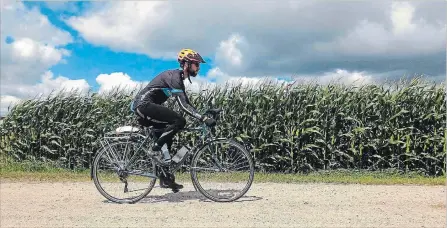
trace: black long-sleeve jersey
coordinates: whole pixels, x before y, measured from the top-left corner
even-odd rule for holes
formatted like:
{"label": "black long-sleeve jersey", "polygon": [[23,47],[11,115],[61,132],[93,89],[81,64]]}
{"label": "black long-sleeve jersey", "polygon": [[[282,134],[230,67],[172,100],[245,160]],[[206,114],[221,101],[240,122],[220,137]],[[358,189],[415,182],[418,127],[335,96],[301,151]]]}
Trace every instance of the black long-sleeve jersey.
{"label": "black long-sleeve jersey", "polygon": [[176,100],[183,111],[196,118],[202,120],[202,115],[198,113],[196,109],[191,104],[187,95],[186,96],[185,88],[182,76],[183,76],[183,71],[178,69],[174,70],[167,70],[163,72],[158,75],[143,89],[137,94],[133,101],[133,106],[130,108],[132,109],[136,108],[149,102],[157,104],[161,104],[165,102],[169,97],[173,96]]}

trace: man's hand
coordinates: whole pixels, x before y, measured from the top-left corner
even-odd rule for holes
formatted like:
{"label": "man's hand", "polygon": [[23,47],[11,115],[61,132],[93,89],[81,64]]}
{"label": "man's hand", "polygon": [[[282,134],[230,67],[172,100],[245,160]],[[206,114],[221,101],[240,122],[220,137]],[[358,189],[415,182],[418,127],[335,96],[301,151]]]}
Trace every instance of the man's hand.
{"label": "man's hand", "polygon": [[216,125],[216,120],[215,120],[212,118],[204,117],[202,121],[205,122],[206,125],[210,127],[212,127]]}

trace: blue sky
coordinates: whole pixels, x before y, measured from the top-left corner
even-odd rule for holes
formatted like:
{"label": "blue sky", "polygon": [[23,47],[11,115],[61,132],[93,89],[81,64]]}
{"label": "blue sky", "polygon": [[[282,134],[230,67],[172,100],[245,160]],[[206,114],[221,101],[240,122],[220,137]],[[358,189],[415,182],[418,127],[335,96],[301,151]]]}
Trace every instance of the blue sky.
{"label": "blue sky", "polygon": [[193,90],[198,90],[200,84],[217,85],[229,82],[250,84],[267,78],[279,82],[297,81],[303,83],[311,81],[324,84],[336,81],[343,83],[383,83],[387,80],[396,80],[404,76],[410,77],[422,74],[437,84],[445,81],[446,32],[445,11],[446,2],[440,0],[426,1],[264,1],[258,5],[259,1],[212,1],[151,1],[41,2],[23,2],[12,0],[3,0],[2,4],[1,93],[1,115],[5,115],[8,105],[21,100],[64,88],[104,92],[116,86],[134,86],[145,84],[157,74],[167,69],[177,68],[176,55],[181,48],[191,48],[199,51],[208,63],[202,65],[199,77],[193,79],[193,84],[184,83]]}

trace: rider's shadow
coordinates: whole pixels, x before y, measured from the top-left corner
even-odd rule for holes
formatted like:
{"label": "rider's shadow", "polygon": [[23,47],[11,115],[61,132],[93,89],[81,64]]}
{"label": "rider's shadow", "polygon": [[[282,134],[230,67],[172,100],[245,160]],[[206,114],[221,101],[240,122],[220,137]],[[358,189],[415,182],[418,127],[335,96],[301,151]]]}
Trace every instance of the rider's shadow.
{"label": "rider's shadow", "polygon": [[[211,200],[202,195],[200,192],[196,191],[180,191],[176,193],[171,192],[167,193],[164,195],[150,195],[150,194],[141,200],[136,203],[151,203],[172,202],[178,203],[180,202],[184,202],[190,200],[198,200],[201,202],[215,202]],[[233,203],[250,201],[255,201],[263,199],[261,197],[253,196],[247,196],[245,195],[235,201],[233,201]]]}

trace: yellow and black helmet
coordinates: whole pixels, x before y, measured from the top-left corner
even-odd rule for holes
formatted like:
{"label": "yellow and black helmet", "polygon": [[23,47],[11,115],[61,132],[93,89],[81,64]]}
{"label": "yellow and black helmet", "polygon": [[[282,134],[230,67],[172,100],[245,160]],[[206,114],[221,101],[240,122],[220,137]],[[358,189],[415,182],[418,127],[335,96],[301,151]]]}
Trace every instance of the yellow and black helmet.
{"label": "yellow and black helmet", "polygon": [[178,62],[181,64],[185,62],[198,63],[206,63],[203,59],[199,53],[191,49],[182,49],[178,54]]}

